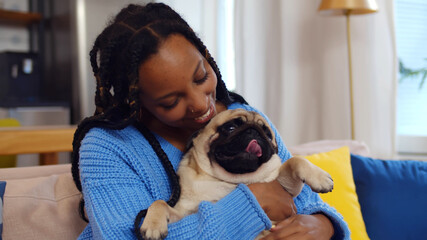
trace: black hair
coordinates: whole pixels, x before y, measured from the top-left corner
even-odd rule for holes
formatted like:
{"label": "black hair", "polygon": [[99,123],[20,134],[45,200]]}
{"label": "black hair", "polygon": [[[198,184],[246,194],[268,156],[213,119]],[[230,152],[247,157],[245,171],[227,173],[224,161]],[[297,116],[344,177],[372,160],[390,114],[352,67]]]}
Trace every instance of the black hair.
{"label": "black hair", "polygon": [[[168,6],[162,3],[149,3],[144,6],[131,4],[122,9],[107,26],[96,39],[89,55],[92,68],[96,81],[96,90],[95,101],[96,109],[94,115],[81,121],[75,133],[73,142],[72,169],[73,178],[78,190],[82,191],[79,173],[79,150],[81,142],[87,132],[94,127],[113,129],[122,129],[130,125],[135,125],[148,141],[161,161],[170,178],[172,189],[172,195],[168,203],[173,207],[177,201],[180,193],[178,178],[167,156],[156,139],[150,131],[138,121],[141,105],[139,100],[138,75],[139,66],[151,56],[157,52],[161,42],[173,34],[180,34],[193,44],[206,59],[214,71],[218,80],[216,91],[216,98],[226,106],[234,102],[247,103],[240,95],[228,91],[222,78],[216,63],[203,43],[183,18]],[[80,206],[80,213],[83,219],[88,221],[84,214],[84,203],[82,198]],[[142,211],[136,219],[140,221],[143,216]],[[134,225],[137,226],[137,220]]]}

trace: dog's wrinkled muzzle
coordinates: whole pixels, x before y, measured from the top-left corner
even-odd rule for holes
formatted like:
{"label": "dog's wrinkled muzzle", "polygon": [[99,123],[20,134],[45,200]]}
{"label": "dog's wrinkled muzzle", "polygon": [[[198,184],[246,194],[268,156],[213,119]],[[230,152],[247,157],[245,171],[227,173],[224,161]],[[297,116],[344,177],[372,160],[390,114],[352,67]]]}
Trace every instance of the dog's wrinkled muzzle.
{"label": "dog's wrinkled muzzle", "polygon": [[219,134],[218,138],[210,144],[210,150],[208,154],[210,161],[214,161],[227,171],[231,173],[242,174],[254,172],[263,164],[268,161],[275,152],[275,149],[271,141],[271,134],[267,128],[260,122],[245,122],[240,119],[233,119],[218,127],[217,131]]}

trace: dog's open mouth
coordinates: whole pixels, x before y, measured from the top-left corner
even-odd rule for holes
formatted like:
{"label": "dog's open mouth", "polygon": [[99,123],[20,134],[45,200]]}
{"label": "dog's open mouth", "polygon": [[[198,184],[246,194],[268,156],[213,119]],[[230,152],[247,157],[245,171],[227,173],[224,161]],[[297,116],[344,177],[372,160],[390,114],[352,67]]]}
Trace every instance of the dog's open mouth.
{"label": "dog's open mouth", "polygon": [[[211,159],[216,162],[227,171],[231,173],[241,174],[248,173],[256,171],[259,167],[269,159],[273,153],[273,150],[269,151],[267,145],[261,141],[256,139],[252,139],[244,141],[243,139],[235,139],[231,143],[229,142],[226,144],[219,144],[215,146],[211,150],[209,154]],[[263,152],[263,148],[267,150],[267,152]]]}
{"label": "dog's open mouth", "polygon": [[257,140],[253,139],[254,140],[251,140],[245,150],[246,150],[246,152],[256,155],[257,157],[261,157],[262,155],[262,149],[260,145],[258,144]]}

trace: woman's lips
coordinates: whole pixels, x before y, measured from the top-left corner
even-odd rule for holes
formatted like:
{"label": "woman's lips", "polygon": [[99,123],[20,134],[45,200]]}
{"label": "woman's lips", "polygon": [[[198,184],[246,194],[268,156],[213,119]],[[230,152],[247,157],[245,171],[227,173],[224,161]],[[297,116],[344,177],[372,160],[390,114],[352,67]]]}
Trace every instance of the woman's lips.
{"label": "woman's lips", "polygon": [[214,104],[211,104],[207,112],[201,116],[197,118],[193,119],[196,121],[194,122],[200,123],[204,123],[208,121],[214,116],[215,112],[214,108]]}

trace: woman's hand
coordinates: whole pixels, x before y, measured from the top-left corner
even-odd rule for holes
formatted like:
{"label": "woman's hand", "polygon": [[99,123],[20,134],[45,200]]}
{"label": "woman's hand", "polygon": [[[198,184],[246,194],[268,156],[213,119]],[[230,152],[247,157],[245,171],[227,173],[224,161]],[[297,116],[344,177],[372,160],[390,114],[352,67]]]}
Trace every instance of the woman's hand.
{"label": "woman's hand", "polygon": [[293,200],[292,196],[282,187],[278,181],[274,180],[274,181],[267,183],[255,183],[247,185],[255,196],[258,202],[269,218],[273,221],[281,221],[297,213],[296,207]]}
{"label": "woman's hand", "polygon": [[281,185],[277,180],[267,183],[256,183],[248,185],[249,188],[255,196],[260,205],[266,213],[270,220],[280,222],[270,230],[270,233],[262,240],[289,239],[314,239],[318,240],[329,239],[333,236],[334,232],[333,226],[329,219],[322,214],[308,215],[296,215],[297,211],[292,197]]}
{"label": "woman's hand", "polygon": [[314,215],[294,215],[282,221],[270,230],[270,233],[265,237],[261,239],[264,240],[289,239],[308,240],[328,240],[333,236],[334,232],[333,226],[329,219],[325,216],[321,214],[316,214]]}

